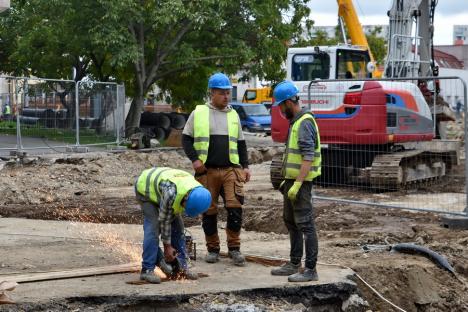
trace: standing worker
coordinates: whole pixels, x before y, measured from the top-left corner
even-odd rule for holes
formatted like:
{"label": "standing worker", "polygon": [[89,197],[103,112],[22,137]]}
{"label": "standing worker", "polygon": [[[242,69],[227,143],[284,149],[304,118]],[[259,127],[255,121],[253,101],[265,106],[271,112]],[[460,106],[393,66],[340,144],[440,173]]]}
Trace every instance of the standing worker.
{"label": "standing worker", "polygon": [[[289,134],[283,161],[283,174],[285,179],[280,186],[280,190],[283,194],[284,202],[283,218],[290,237],[290,261],[284,265],[271,271],[272,275],[288,276],[288,282],[305,282],[318,280],[316,268],[318,249],[318,243],[314,220],[312,201],[312,180],[321,174],[321,167],[320,138],[318,128],[313,115],[307,108],[301,109],[299,104],[298,89],[291,81],[284,81],[277,85],[274,91],[274,106],[280,106],[281,111],[290,122]],[[300,272],[304,243],[306,256],[304,272]]]}
{"label": "standing worker", "polygon": [[461,101],[458,96],[455,97],[456,101],[456,117],[459,118],[462,116],[462,109],[463,105]]}
{"label": "standing worker", "polygon": [[192,162],[196,179],[210,191],[212,198],[212,203],[207,212],[203,214],[202,224],[205,235],[208,252],[204,260],[209,263],[214,263],[219,260],[220,244],[217,227],[217,207],[219,195],[222,196],[227,213],[227,224],[226,228],[228,253],[234,264],[240,266],[245,265],[245,259],[240,250],[240,234],[242,222],[242,207],[244,200],[244,183],[250,181],[250,172],[248,168],[248,161],[247,148],[238,114],[232,107],[228,105],[230,98],[231,84],[229,79],[225,74],[217,73],[209,78],[208,84],[210,95],[210,103],[203,105],[198,105],[190,115],[183,131],[182,143],[186,154]]}
{"label": "standing worker", "polygon": [[142,262],[142,270],[139,278],[148,282],[157,284],[161,282],[160,277],[153,272],[158,259],[162,257],[158,254],[160,233],[164,247],[164,255],[166,262],[171,263],[178,261],[182,270],[182,274],[188,279],[197,279],[197,275],[188,269],[183,220],[181,216],[184,212],[188,217],[195,217],[207,210],[211,203],[211,193],[194,179],[192,175],[182,170],[165,167],[145,169],[137,179],[135,186],[136,197],[143,211],[144,221],[143,227],[144,231]]}
{"label": "standing worker", "polygon": [[10,119],[11,121],[11,108],[9,104],[10,103],[6,103],[4,109],[4,113],[3,115],[5,120],[9,121]]}

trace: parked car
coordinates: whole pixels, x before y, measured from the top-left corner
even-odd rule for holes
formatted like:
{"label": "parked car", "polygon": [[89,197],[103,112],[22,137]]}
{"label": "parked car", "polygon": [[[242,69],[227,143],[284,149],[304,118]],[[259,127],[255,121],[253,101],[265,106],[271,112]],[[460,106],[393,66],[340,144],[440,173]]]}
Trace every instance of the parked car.
{"label": "parked car", "polygon": [[264,105],[260,104],[251,104],[234,102],[236,103],[229,103],[237,112],[240,118],[243,130],[251,132],[265,132],[269,134],[271,133],[271,118],[270,114],[268,110]]}

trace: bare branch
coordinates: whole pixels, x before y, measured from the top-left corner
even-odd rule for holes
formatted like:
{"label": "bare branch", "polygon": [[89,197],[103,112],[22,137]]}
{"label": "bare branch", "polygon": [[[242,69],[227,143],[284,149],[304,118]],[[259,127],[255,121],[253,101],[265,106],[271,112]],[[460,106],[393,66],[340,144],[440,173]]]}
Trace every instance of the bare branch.
{"label": "bare branch", "polygon": [[[190,59],[189,61],[195,62],[202,61],[210,60],[215,59],[222,59],[235,58],[239,56],[238,54],[233,54],[235,55],[218,55],[202,57]],[[160,64],[163,65],[165,65],[173,63],[174,62],[164,62]]]}
{"label": "bare branch", "polygon": [[168,48],[162,51],[160,49],[162,45],[158,45],[158,49],[156,51],[157,55],[155,55],[155,62],[152,63],[149,68],[149,73],[145,82],[145,87],[149,87],[155,79],[156,76],[161,64],[170,51],[174,49],[181,40],[185,34],[189,31],[193,21],[185,20],[182,22],[182,26],[171,43]]}
{"label": "bare branch", "polygon": [[[151,85],[160,79],[171,74],[173,74],[177,72],[183,71],[194,68],[197,65],[196,64],[190,65],[184,67],[176,68],[167,71],[157,75],[154,79],[150,84]],[[234,58],[238,56],[236,55],[232,55],[224,56],[221,55],[217,56],[203,57],[191,59],[191,61],[204,61],[219,58],[219,59]],[[172,62],[167,62],[164,64],[169,64]]]}

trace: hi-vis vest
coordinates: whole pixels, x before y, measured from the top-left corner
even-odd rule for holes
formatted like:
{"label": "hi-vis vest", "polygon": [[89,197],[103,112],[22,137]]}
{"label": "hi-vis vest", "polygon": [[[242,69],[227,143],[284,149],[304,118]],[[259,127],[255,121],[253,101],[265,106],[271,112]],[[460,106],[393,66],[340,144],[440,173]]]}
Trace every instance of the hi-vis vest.
{"label": "hi-vis vest", "polygon": [[9,105],[6,105],[5,109],[5,113],[6,115],[10,115],[11,113],[11,109]]}
{"label": "hi-vis vest", "polygon": [[[201,160],[205,163],[208,155],[210,132],[210,108],[206,105],[197,105],[194,114],[194,149],[196,150],[200,160]],[[235,165],[239,165],[239,158],[237,142],[239,135],[239,120],[237,112],[233,109],[227,113],[227,122],[229,141],[229,158],[231,163]]]}
{"label": "hi-vis vest", "polygon": [[316,130],[316,144],[314,152],[315,152],[314,158],[311,164],[311,167],[309,172],[304,181],[311,181],[321,174],[321,159],[320,136],[318,127],[312,114],[306,113],[301,117],[292,125],[288,139],[288,143],[285,155],[284,154],[283,165],[284,175],[286,179],[296,179],[299,174],[303,158],[300,152],[298,143],[299,135],[299,129],[302,122],[307,119],[312,121]]}
{"label": "hi-vis vest", "polygon": [[201,186],[201,184],[194,179],[192,175],[182,170],[175,169],[164,167],[159,168],[152,168],[143,171],[138,178],[136,184],[136,188],[137,192],[155,203],[159,203],[160,196],[159,183],[164,180],[168,180],[176,185],[176,197],[173,204],[173,209],[175,214],[180,214],[185,210],[181,205],[182,198],[195,187]]}

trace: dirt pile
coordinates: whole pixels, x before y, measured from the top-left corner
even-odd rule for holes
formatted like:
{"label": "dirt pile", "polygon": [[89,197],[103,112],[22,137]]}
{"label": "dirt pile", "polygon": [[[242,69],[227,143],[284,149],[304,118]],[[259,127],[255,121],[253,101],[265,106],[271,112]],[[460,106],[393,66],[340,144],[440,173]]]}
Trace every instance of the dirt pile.
{"label": "dirt pile", "polygon": [[[468,248],[467,231],[446,229],[440,226],[439,216],[434,214],[382,209],[324,201],[314,201],[320,248],[319,262],[351,267],[385,297],[408,311],[468,311],[468,293],[466,285],[468,278]],[[3,161],[0,171],[0,215],[6,217],[24,217],[42,219],[62,219],[109,223],[141,223],[141,213],[134,199],[132,186],[138,173],[151,166],[170,166],[191,170],[191,165],[181,149],[167,149],[147,153],[127,152],[115,154],[105,153],[28,158],[22,166],[13,161]],[[264,162],[282,148],[269,149],[264,146],[248,150],[252,163],[252,181],[246,185],[246,203],[244,213],[244,230],[264,232],[261,239],[276,241],[281,237],[284,241],[287,232],[282,219],[283,200],[280,193],[272,189],[269,179],[269,164]],[[401,242],[413,242],[431,249],[446,257],[455,270],[459,280],[424,257],[380,250],[364,252],[363,245],[373,245],[386,246]],[[236,303],[250,309],[265,307],[261,298],[238,298],[233,301],[228,298],[218,298],[215,306],[203,306],[203,299],[197,303],[201,308],[224,309]],[[379,298],[360,280],[356,279],[364,297],[369,303],[371,310],[390,311],[390,306]],[[354,199],[367,199],[371,194],[359,189],[348,190],[327,188],[330,194],[346,192],[352,192]],[[273,250],[258,250],[258,254],[273,255]],[[280,307],[282,302],[272,300],[273,308]],[[220,208],[220,219],[225,221],[225,210]],[[284,305],[288,307],[295,306],[292,302]],[[187,225],[199,223],[198,219]],[[434,192],[441,191],[438,185]],[[289,246],[280,246],[285,250]]]}

